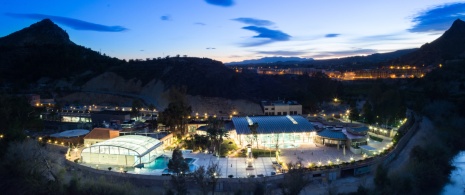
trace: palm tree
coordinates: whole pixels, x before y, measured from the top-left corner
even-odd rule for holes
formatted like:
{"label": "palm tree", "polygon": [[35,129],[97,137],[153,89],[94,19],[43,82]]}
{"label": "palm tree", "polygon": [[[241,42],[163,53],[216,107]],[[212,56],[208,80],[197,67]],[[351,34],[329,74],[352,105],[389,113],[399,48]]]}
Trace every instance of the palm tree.
{"label": "palm tree", "polygon": [[155,108],[155,106],[151,103],[148,108],[149,108],[149,109],[151,112],[151,123],[152,129],[156,129],[157,127],[156,128],[156,123],[154,121],[153,115]]}
{"label": "palm tree", "polygon": [[224,129],[224,122],[221,120],[211,117],[209,117],[208,120],[208,126],[207,133],[208,135],[215,147],[215,150],[220,147],[221,142],[223,141],[223,137],[227,137],[228,136],[226,131]]}
{"label": "palm tree", "polygon": [[257,150],[258,148],[258,143],[257,132],[258,134],[257,130],[259,126],[258,123],[254,123],[251,125],[249,125],[249,127],[254,138],[256,142]]}

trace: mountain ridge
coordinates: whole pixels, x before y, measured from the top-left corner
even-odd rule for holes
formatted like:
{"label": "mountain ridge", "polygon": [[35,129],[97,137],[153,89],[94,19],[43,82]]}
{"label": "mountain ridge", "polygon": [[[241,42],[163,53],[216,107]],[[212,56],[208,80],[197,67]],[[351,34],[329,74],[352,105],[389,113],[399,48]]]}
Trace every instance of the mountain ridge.
{"label": "mountain ridge", "polygon": [[289,62],[293,61],[295,62],[308,61],[315,60],[312,58],[308,58],[292,57],[274,56],[272,57],[265,57],[256,59],[252,59],[234,62],[224,63],[226,65],[233,65],[250,64],[254,63],[256,64],[261,63],[265,63],[284,62]]}
{"label": "mountain ridge", "polygon": [[460,58],[464,58],[465,50],[465,22],[457,18],[453,23],[450,28],[443,33],[440,37],[433,41],[425,44],[421,46],[418,50],[400,57],[392,61],[391,63],[416,65],[420,66],[425,65],[436,65],[441,63],[446,60],[450,60]]}
{"label": "mountain ridge", "polygon": [[42,45],[51,44],[55,45],[60,44],[71,44],[69,45],[75,44],[69,39],[69,35],[66,32],[53,22],[49,19],[44,19],[25,28],[15,32],[3,37],[0,37],[0,46],[13,46],[36,45]]}

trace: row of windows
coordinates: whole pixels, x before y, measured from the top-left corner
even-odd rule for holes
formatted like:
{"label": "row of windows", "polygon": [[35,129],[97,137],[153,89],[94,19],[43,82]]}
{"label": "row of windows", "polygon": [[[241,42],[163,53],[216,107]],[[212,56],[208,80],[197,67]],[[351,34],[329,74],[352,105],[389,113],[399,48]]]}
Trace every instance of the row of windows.
{"label": "row of windows", "polygon": [[[271,110],[275,110],[275,108],[271,108]],[[268,110],[268,108],[265,108],[265,110]]]}
{"label": "row of windows", "polygon": [[[296,111],[291,111],[290,110],[289,115],[296,115],[299,113]],[[287,115],[287,112],[277,112],[276,115]],[[265,115],[275,115],[275,113],[273,112],[265,112]]]}

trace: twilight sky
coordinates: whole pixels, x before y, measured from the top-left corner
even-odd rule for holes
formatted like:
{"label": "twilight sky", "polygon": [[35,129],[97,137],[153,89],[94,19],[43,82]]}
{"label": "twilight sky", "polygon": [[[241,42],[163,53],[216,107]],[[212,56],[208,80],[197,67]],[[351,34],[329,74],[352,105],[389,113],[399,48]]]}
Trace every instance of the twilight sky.
{"label": "twilight sky", "polygon": [[458,18],[465,20],[465,2],[445,0],[425,0],[417,1],[395,0],[379,0],[375,1],[359,0],[326,0],[322,1],[300,0],[138,0],[134,1],[120,0],[45,0],[41,1],[21,0],[0,0],[0,38],[28,26],[44,18],[49,18],[69,33],[72,42],[121,59],[140,59],[180,55],[211,58],[219,61],[228,62],[272,56],[290,56],[320,59],[388,52],[400,49],[420,47],[424,43],[433,41],[449,28],[453,21]]}

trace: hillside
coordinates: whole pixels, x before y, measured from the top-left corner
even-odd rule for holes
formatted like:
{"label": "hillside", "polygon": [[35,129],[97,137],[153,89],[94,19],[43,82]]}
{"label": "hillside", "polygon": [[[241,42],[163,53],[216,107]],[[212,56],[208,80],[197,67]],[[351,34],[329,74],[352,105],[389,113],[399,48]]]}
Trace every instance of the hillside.
{"label": "hillside", "polygon": [[89,49],[75,44],[70,40],[68,34],[47,18],[28,27],[1,38],[0,39],[0,76],[2,80],[15,83],[21,82],[26,83],[34,82],[43,77],[47,77],[55,79],[74,77],[82,73],[91,71],[92,75],[101,73],[109,67],[123,63],[123,61],[105,56]]}
{"label": "hillside", "polygon": [[225,63],[225,65],[238,65],[257,64],[264,64],[280,62],[294,62],[311,61],[314,59],[312,58],[308,58],[290,57],[284,57],[277,56],[273,57],[265,57],[257,59],[246,60],[235,62]]}
{"label": "hillside", "polygon": [[237,73],[223,65],[221,62],[205,58],[185,57],[172,57],[170,58],[161,58],[143,61],[131,61],[127,64],[111,68],[107,71],[116,73],[126,79],[132,79],[136,78],[140,80],[143,86],[155,79],[163,82],[165,90],[175,87],[186,86],[188,94],[212,97],[220,97],[232,99],[241,99],[258,100],[267,96],[276,97],[284,97],[289,92],[281,79],[268,76],[260,76],[254,73]]}
{"label": "hillside", "polygon": [[[133,60],[125,61],[109,57],[73,43],[66,32],[50,21],[46,19],[0,39],[0,81],[26,86],[48,77],[50,81],[45,90],[64,89],[56,83],[66,83],[67,93],[82,91],[96,93],[103,92],[118,95],[138,97],[142,96],[162,100],[163,93],[173,87],[186,87],[188,96],[215,97],[227,99],[243,99],[255,102],[265,99],[294,99],[300,102],[308,109],[316,109],[319,102],[338,96],[341,91],[340,83],[332,81],[323,74],[314,77],[302,76],[283,76],[259,75],[252,71],[245,70],[241,73],[237,73],[220,62],[206,58],[184,57],[180,56],[142,60]],[[327,60],[309,61],[302,62],[311,67],[319,66],[327,68],[340,69],[373,67],[385,63],[394,58],[405,60],[414,59],[429,52],[433,62],[456,57],[463,53],[465,44],[465,26],[463,21],[457,20],[451,28],[443,36],[419,49],[401,50],[389,53]]]}
{"label": "hillside", "polygon": [[[418,48],[414,48],[412,49],[407,49],[399,50],[391,52],[383,53],[377,53],[365,56],[356,56],[340,58],[320,60],[300,60],[288,61],[284,60],[266,63],[267,66],[274,66],[280,68],[297,67],[301,68],[304,67],[308,67],[326,69],[335,69],[339,70],[354,69],[358,69],[375,68],[381,65],[386,64],[390,64],[392,60],[418,50]],[[225,65],[235,67],[262,66],[265,64],[262,62],[258,62],[254,60],[246,60],[240,63],[229,63]]]}
{"label": "hillside", "polygon": [[457,18],[453,23],[451,27],[441,36],[437,39],[430,43],[427,43],[422,46],[418,50],[400,57],[392,62],[394,63],[400,64],[421,65],[436,65],[442,63],[446,60],[450,60],[460,58],[464,58],[465,50],[465,22]]}

